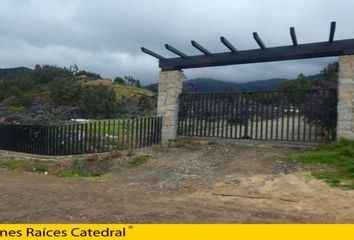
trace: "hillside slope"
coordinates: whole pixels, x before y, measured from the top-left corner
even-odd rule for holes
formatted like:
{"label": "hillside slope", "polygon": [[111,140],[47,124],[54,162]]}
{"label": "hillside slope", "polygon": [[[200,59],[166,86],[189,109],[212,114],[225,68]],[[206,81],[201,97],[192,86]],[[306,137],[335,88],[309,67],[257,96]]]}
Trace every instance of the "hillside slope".
{"label": "hillside slope", "polygon": [[6,68],[0,69],[0,80],[4,78],[5,76],[10,75],[14,75],[22,73],[27,71],[31,71],[31,69],[24,67],[17,67],[15,68]]}
{"label": "hillside slope", "polygon": [[143,96],[152,97],[156,94],[155,93],[147,89],[142,88],[138,88],[138,87],[126,84],[115,83],[111,80],[107,79],[96,79],[98,80],[93,80],[85,82],[84,85],[103,85],[110,86],[115,90],[117,99],[120,99],[124,97],[132,97]]}
{"label": "hillside slope", "polygon": [[[78,116],[85,118],[103,117],[103,118],[126,115],[135,116],[147,114],[153,114],[156,108],[156,93],[133,85],[135,83],[126,84],[124,83],[120,84],[108,79],[101,79],[98,74],[85,71],[73,72],[69,69],[55,66],[45,65],[37,65],[33,70],[27,70],[22,68],[10,69],[4,69],[0,72],[5,76],[0,81],[0,107],[4,110],[0,110],[0,116],[5,116],[7,119],[15,113],[18,121],[27,121],[28,112],[31,112],[30,116],[43,116],[42,120],[46,123],[49,121],[61,121],[67,119],[69,115],[77,117]],[[43,113],[51,114],[51,117],[44,116]],[[56,114],[57,110],[61,114]],[[37,121],[36,117],[33,121]]]}

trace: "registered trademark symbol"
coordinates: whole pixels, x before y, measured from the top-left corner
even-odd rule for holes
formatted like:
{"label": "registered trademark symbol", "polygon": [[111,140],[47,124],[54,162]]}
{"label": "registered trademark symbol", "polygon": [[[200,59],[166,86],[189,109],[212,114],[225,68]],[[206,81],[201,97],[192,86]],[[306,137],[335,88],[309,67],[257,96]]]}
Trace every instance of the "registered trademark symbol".
{"label": "registered trademark symbol", "polygon": [[131,229],[134,227],[131,225],[129,225],[128,228]]}

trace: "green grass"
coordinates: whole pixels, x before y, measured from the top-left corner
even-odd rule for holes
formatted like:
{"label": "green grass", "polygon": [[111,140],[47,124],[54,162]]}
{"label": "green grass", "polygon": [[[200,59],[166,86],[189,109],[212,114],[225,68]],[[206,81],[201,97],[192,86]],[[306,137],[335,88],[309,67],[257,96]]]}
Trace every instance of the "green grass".
{"label": "green grass", "polygon": [[[117,118],[115,119],[106,119],[94,120],[90,121],[93,123],[97,123],[101,122],[101,132],[103,133],[104,128],[103,123],[104,121],[105,123],[105,133],[117,136],[118,132],[121,136],[122,134],[126,135],[131,132],[132,127],[132,123],[131,119],[128,126],[128,120],[126,119],[121,119]],[[138,127],[140,131],[141,124],[141,120],[138,121],[134,121],[133,124],[134,130],[133,132],[135,135],[136,131],[136,127]],[[151,117],[146,116],[148,117],[142,117],[141,119],[147,119]],[[96,124],[96,131],[98,131],[98,124]],[[143,120],[142,120],[142,125],[143,123],[144,125]]]}
{"label": "green grass", "polygon": [[22,159],[24,160],[18,159],[12,159],[10,160],[4,160],[0,161],[0,166],[2,166],[10,170],[19,170],[17,169],[26,170],[40,172],[47,172],[49,167],[49,164],[46,162],[38,161],[38,162]]}
{"label": "green grass", "polygon": [[118,99],[122,99],[124,97],[128,97],[143,96],[152,97],[157,94],[147,89],[141,88],[127,84],[115,83],[109,80],[103,80],[93,79],[88,81],[84,81],[83,84],[97,86],[103,84],[112,87],[116,94],[116,98]]}
{"label": "green grass", "polygon": [[56,175],[60,177],[69,177],[73,178],[78,177],[88,177],[88,178],[92,177],[96,177],[97,176],[93,176],[90,172],[80,169],[67,169],[65,170],[59,171]]}
{"label": "green grass", "polygon": [[290,155],[290,158],[307,166],[311,167],[312,173],[313,176],[319,179],[322,179],[328,183],[333,186],[338,186],[342,187],[346,189],[354,189],[354,141],[345,140],[344,138],[339,141],[324,145],[312,151],[300,154]]}
{"label": "green grass", "polygon": [[29,163],[29,162],[25,160],[18,160],[15,159],[11,160],[4,160],[0,162],[0,166],[2,166],[10,170],[22,169],[30,164]]}
{"label": "green grass", "polygon": [[49,164],[45,162],[38,162],[33,164],[33,168],[35,171],[42,172],[47,172],[49,167]]}
{"label": "green grass", "polygon": [[129,165],[136,167],[141,165],[145,163],[150,157],[151,159],[151,156],[149,155],[141,155],[137,156],[133,158],[129,161]]}
{"label": "green grass", "polygon": [[155,93],[149,90],[143,88],[139,88],[134,86],[132,86],[125,84],[111,84],[112,88],[115,90],[117,98],[120,99],[124,97],[141,96],[146,96],[151,97],[155,95]]}

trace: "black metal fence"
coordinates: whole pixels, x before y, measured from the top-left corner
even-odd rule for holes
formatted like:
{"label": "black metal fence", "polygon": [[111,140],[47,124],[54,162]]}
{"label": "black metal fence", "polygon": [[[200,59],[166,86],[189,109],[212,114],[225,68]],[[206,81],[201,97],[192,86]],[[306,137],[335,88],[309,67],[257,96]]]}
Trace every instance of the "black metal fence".
{"label": "black metal fence", "polygon": [[179,135],[192,136],[229,138],[265,140],[274,140],[310,142],[318,142],[331,140],[335,139],[336,132],[337,96],[336,90],[330,89],[316,89],[314,90],[303,90],[260,92],[249,92],[201,93],[181,94],[180,99],[179,126]]}
{"label": "black metal fence", "polygon": [[147,117],[145,118],[138,118],[114,120],[97,121],[85,123],[76,123],[54,126],[11,125],[0,124],[0,150],[5,150],[44,155],[66,155],[90,153],[105,152],[115,149],[132,149],[150,146],[159,143],[161,140],[162,117]]}

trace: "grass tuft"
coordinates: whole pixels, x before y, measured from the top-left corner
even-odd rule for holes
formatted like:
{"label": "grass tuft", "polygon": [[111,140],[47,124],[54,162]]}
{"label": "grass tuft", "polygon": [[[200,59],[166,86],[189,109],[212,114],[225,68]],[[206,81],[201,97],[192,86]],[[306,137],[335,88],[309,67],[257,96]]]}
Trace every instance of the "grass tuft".
{"label": "grass tuft", "polygon": [[4,160],[0,162],[0,166],[2,166],[10,170],[22,169],[30,164],[29,163],[29,162],[25,160],[19,160],[14,159],[10,160]]}
{"label": "grass tuft", "polygon": [[42,172],[47,172],[49,167],[49,164],[45,162],[37,162],[39,163],[34,163],[33,166],[32,166],[35,171],[41,172],[44,173]]}
{"label": "grass tuft", "polygon": [[342,187],[346,189],[354,189],[354,141],[347,140],[342,138],[340,141],[324,145],[312,151],[300,154],[296,154],[290,155],[291,159],[311,167],[313,176],[319,179],[322,179],[332,186],[338,186]]}
{"label": "grass tuft", "polygon": [[68,169],[60,171],[56,174],[56,175],[60,177],[71,177],[69,178],[76,177],[95,177],[90,172],[80,169]]}
{"label": "grass tuft", "polygon": [[137,156],[133,158],[129,161],[129,165],[136,167],[141,165],[145,163],[146,163],[146,161],[150,158],[152,157],[149,155],[140,155],[138,156]]}
{"label": "grass tuft", "polygon": [[184,140],[179,140],[175,142],[173,146],[177,148],[183,147],[191,151],[193,151],[200,150],[202,146],[201,142],[194,140],[182,139]]}

